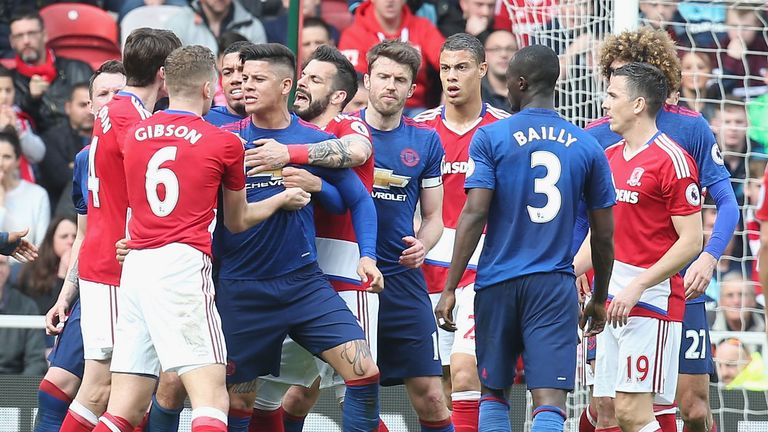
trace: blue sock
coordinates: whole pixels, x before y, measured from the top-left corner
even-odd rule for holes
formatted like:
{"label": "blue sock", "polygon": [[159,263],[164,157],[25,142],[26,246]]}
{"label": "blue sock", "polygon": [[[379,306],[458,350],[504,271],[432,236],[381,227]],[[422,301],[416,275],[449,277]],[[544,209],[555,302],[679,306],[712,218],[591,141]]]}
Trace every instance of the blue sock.
{"label": "blue sock", "polygon": [[253,411],[254,410],[244,410],[230,409],[228,415],[228,432],[248,432],[249,423],[250,423]]}
{"label": "blue sock", "polygon": [[283,412],[283,423],[285,432],[302,432],[304,424],[306,417],[302,417],[296,416],[291,415],[286,412]]}
{"label": "blue sock", "polygon": [[379,374],[372,377],[346,382],[346,390],[342,413],[343,419],[343,431],[352,431],[369,432],[378,430],[379,420]]}
{"label": "blue sock", "polygon": [[563,431],[566,415],[559,407],[548,405],[541,405],[533,411],[533,422],[531,430],[533,432],[561,432]]}
{"label": "blue sock", "polygon": [[479,411],[479,419],[478,432],[511,432],[511,427],[509,415],[509,405],[507,401],[487,394],[481,397]]}
{"label": "blue sock", "polygon": [[426,421],[419,419],[420,427],[421,432],[454,432],[454,426],[451,420],[450,416],[442,421],[432,422]]}
{"label": "blue sock", "polygon": [[58,432],[67,413],[71,400],[67,395],[51,382],[46,380],[42,380],[38,392],[38,412],[34,432]]}
{"label": "blue sock", "polygon": [[178,432],[180,415],[183,408],[175,409],[168,409],[161,406],[158,402],[155,395],[153,395],[152,402],[147,423],[144,429],[145,432]]}

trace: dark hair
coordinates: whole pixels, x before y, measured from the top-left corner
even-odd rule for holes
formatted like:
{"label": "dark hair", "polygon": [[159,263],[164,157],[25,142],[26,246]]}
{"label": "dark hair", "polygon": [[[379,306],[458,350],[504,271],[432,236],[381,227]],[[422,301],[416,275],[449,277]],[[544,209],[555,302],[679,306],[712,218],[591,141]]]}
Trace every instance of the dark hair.
{"label": "dark hair", "polygon": [[9,143],[12,147],[16,157],[16,160],[20,158],[22,154],[20,140],[16,131],[13,127],[9,125],[4,128],[0,129],[0,142],[5,142]]}
{"label": "dark hair", "polygon": [[178,48],[169,54],[165,62],[166,86],[170,95],[185,95],[191,91],[197,90],[193,88],[213,79],[216,59],[213,53],[209,48],[199,45],[189,45]]}
{"label": "dark hair", "polygon": [[59,225],[64,221],[69,221],[76,225],[75,217],[69,216],[57,216],[49,225],[39,249],[38,257],[35,261],[25,264],[22,268],[19,275],[19,283],[20,287],[24,293],[34,298],[40,297],[50,294],[53,288],[57,278],[57,273],[61,258],[56,255],[53,245],[55,232]]}
{"label": "dark hair", "polygon": [[381,57],[387,58],[399,64],[409,67],[412,73],[411,84],[415,81],[418,70],[421,64],[421,54],[412,46],[405,42],[397,40],[385,40],[372,47],[368,52],[366,56],[367,60],[369,74],[372,69],[376,61]]}
{"label": "dark hair", "polygon": [[648,109],[648,115],[654,117],[665,102],[668,92],[667,81],[662,71],[658,68],[647,63],[633,62],[620,67],[613,71],[613,76],[622,76],[626,77],[627,83],[627,88],[630,98],[634,99],[640,97],[644,98]]}
{"label": "dark hair", "polygon": [[306,28],[317,27],[323,28],[326,32],[328,36],[328,39],[331,39],[332,32],[330,27],[323,19],[316,17],[304,17],[303,24],[302,28]]}
{"label": "dark hair", "polygon": [[14,11],[9,21],[9,25],[11,25],[15,22],[21,20],[28,19],[37,20],[39,24],[41,30],[44,30],[44,21],[42,17],[36,9],[32,7],[23,7]]}
{"label": "dark hair", "polygon": [[333,64],[337,70],[333,80],[333,91],[337,91],[342,90],[346,92],[346,97],[342,105],[344,106],[353,99],[358,89],[357,78],[357,73],[351,63],[337,48],[321,44],[307,60],[305,65],[314,60]]}
{"label": "dark hair", "polygon": [[228,31],[221,34],[217,40],[218,50],[219,55],[225,55],[236,51],[227,51],[229,47],[236,43],[249,42],[247,38],[239,33],[232,31]]}
{"label": "dark hair", "polygon": [[483,45],[477,37],[464,33],[457,33],[448,37],[443,44],[440,52],[449,51],[467,51],[472,54],[478,64],[485,62],[485,50]]}
{"label": "dark hair", "polygon": [[553,91],[560,73],[560,68],[558,56],[552,49],[543,45],[530,45],[517,51],[510,61],[507,70],[507,76],[514,72],[520,76],[526,78],[533,92],[540,91]]}
{"label": "dark hair", "polygon": [[9,78],[13,79],[13,72],[9,69],[4,66],[0,65],[0,78]]}
{"label": "dark hair", "polygon": [[222,51],[220,49],[220,55],[224,56],[230,54],[235,53],[239,54],[242,49],[249,46],[254,45],[251,41],[246,40],[244,41],[238,41],[234,42],[228,46]]}
{"label": "dark hair", "polygon": [[177,36],[172,31],[146,28],[135,29],[127,38],[123,50],[123,62],[126,72],[127,86],[145,87],[150,85],[154,82],[158,70],[163,66],[168,55],[175,49],[182,45]]}
{"label": "dark hair", "polygon": [[93,84],[95,80],[99,75],[107,73],[112,74],[119,74],[126,75],[125,69],[122,62],[118,60],[107,60],[99,66],[99,67],[93,74],[89,80],[88,84],[89,96],[91,99],[93,96]]}
{"label": "dark hair", "polygon": [[242,62],[253,61],[264,61],[273,65],[283,66],[291,70],[290,78],[295,80],[296,66],[296,58],[293,52],[285,46],[277,43],[264,43],[262,44],[255,44],[245,47],[240,50],[240,57]]}
{"label": "dark hair", "polygon": [[88,91],[89,95],[89,100],[91,94],[90,90],[90,86],[89,82],[83,81],[82,81],[72,85],[69,90],[67,101],[70,102],[73,100],[74,96],[77,91],[82,89]]}

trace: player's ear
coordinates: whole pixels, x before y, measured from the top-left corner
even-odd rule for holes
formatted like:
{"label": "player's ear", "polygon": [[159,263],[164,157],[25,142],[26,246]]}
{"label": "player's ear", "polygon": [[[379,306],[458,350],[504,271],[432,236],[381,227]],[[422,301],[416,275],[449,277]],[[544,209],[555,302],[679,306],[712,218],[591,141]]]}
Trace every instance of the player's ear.
{"label": "player's ear", "polygon": [[284,96],[285,95],[290,93],[293,86],[293,79],[287,77],[283,79],[281,83],[282,87],[281,92]]}
{"label": "player's ear", "polygon": [[416,88],[416,84],[415,83],[411,84],[411,85],[407,94],[407,98],[408,98],[412,97],[413,93],[414,93]]}
{"label": "player's ear", "polygon": [[483,62],[479,64],[479,71],[480,77],[481,79],[485,77],[487,73],[488,67],[488,66],[487,62]]}
{"label": "player's ear", "polygon": [[370,76],[367,72],[365,75],[364,73],[363,80],[364,88],[369,91],[370,91]]}
{"label": "player's ear", "polygon": [[347,96],[347,92],[343,90],[338,90],[332,93],[330,103],[336,105],[340,105],[340,106],[345,103],[344,102]]}
{"label": "player's ear", "polygon": [[644,97],[637,97],[633,103],[633,111],[635,115],[640,114],[646,107],[647,106],[646,101]]}

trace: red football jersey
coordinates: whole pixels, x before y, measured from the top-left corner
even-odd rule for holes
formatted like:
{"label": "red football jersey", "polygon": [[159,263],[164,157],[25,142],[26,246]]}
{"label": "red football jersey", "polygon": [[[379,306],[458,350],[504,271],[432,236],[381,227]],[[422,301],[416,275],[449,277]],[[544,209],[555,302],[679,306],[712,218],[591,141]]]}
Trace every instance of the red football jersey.
{"label": "red football jersey", "polygon": [[134,95],[126,92],[120,92],[99,111],[94,122],[93,135],[89,150],[88,183],[88,220],[86,234],[82,244],[79,259],[80,278],[91,282],[119,286],[121,267],[116,259],[115,243],[126,236],[126,223],[129,210],[123,162],[123,151],[124,141],[133,127],[140,121],[150,117],[151,113],[145,109],[140,99]]}
{"label": "red football jersey", "polygon": [[[659,134],[644,148],[627,160],[624,140],[606,150],[616,188],[617,204],[613,210],[616,227],[614,236],[615,250],[615,261],[609,292],[609,299],[643,271],[656,263],[671,247],[679,237],[674,227],[671,217],[689,215],[700,211],[702,198],[698,184],[698,175],[694,160],[678,145],[663,133]],[[631,312],[630,316],[644,316],[673,321],[682,321],[685,304],[682,278],[678,272],[669,279],[645,290],[638,303]]]}
{"label": "red football jersey", "polygon": [[211,256],[211,238],[214,225],[218,191],[222,185],[231,190],[242,190],[245,186],[244,161],[244,148],[239,138],[232,133],[221,130],[191,112],[167,110],[158,113],[137,125],[126,140],[124,163],[129,203],[132,211],[128,225],[130,237],[128,244],[131,249],[145,249],[156,248],[173,243],[183,243]]}
{"label": "red football jersey", "polygon": [[[457,224],[460,215],[466,201],[466,195],[464,187],[466,175],[469,167],[469,146],[476,130],[480,127],[511,116],[506,112],[484,103],[481,113],[473,127],[462,133],[452,129],[445,121],[445,107],[441,106],[424,112],[413,119],[419,122],[423,122],[436,130],[440,138],[445,151],[445,158],[442,163],[442,171],[444,192],[442,212],[444,227],[443,233],[439,241],[427,255],[423,268],[429,293],[439,293],[443,291],[452,257]],[[475,282],[477,263],[484,240],[483,235],[459,284],[460,288]]]}
{"label": "red football jersey", "polygon": [[[338,291],[344,291],[365,290],[369,284],[361,285],[359,277],[356,272],[360,257],[359,250],[349,211],[342,215],[333,214],[324,210],[321,206],[316,206],[314,210],[316,227],[316,243],[319,266],[328,277],[333,287]],[[359,118],[339,113],[323,130],[334,135],[339,138],[353,134],[361,135],[370,140],[372,136],[367,125]],[[363,165],[353,168],[370,193],[373,187],[374,159],[372,155]]]}

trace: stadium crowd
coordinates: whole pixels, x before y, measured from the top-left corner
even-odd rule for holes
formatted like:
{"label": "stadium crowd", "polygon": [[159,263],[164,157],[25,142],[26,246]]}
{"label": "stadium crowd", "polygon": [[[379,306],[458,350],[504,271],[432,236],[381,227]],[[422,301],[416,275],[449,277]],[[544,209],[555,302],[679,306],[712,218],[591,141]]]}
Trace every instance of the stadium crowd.
{"label": "stadium crowd", "polygon": [[[76,58],[60,55],[47,44],[46,23],[28,3],[42,9],[58,1],[5,1],[0,20],[0,231],[12,232],[30,228],[26,238],[40,250],[36,261],[25,263],[13,258],[0,258],[0,314],[43,315],[55,305],[70,266],[70,253],[77,231],[77,213],[71,198],[76,155],[90,143],[95,121],[90,100],[103,95],[93,94],[94,61],[83,54]],[[736,233],[729,241],[706,290],[708,317],[712,330],[766,332],[765,299],[759,280],[757,257],[762,247],[760,222],[754,217],[764,195],[761,189],[768,159],[768,4],[731,5],[692,1],[640,1],[641,24],[666,31],[676,43],[682,76],[675,84],[679,106],[704,115],[720,147],[712,153],[727,167],[740,210]],[[591,1],[560,2],[548,0],[527,6],[526,0],[368,0],[364,1],[304,0],[299,65],[323,45],[337,46],[357,70],[359,90],[343,111],[351,113],[365,107],[367,98],[362,75],[368,73],[367,50],[384,40],[395,39],[417,46],[423,56],[415,78],[416,88],[406,104],[405,115],[414,116],[440,105],[444,97],[439,78],[441,48],[449,36],[460,32],[476,36],[484,45],[488,71],[482,82],[482,99],[493,107],[512,113],[505,74],[511,57],[521,48],[532,43],[546,44],[560,56],[561,78],[575,94],[582,82],[603,80],[594,58],[603,41],[596,37],[592,18],[601,15]],[[164,16],[157,25],[174,32],[184,45],[201,45],[211,49],[222,74],[214,101],[219,107],[227,103],[221,87],[229,47],[241,41],[287,43],[288,0],[102,0],[79,2],[104,9],[104,19],[113,20],[125,35],[138,25],[135,17]],[[0,374],[43,375],[47,369],[46,358],[55,341],[41,331],[2,328],[0,332]],[[765,377],[746,376],[755,357],[754,348],[731,338],[714,347],[720,381],[725,385],[764,389]],[[710,198],[702,214],[706,244],[718,214]],[[600,112],[589,111],[573,120],[582,127],[601,116]],[[574,101],[557,97],[564,105]],[[164,108],[162,99],[154,109]]]}

